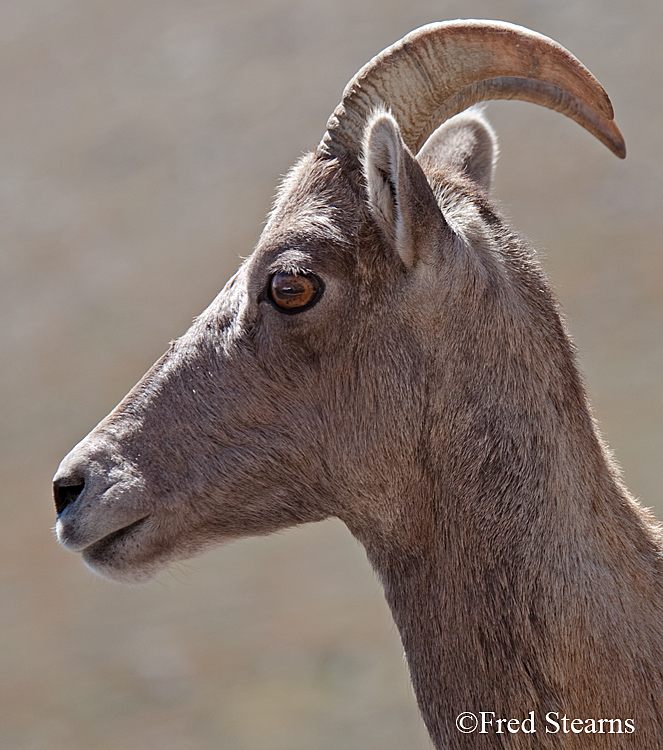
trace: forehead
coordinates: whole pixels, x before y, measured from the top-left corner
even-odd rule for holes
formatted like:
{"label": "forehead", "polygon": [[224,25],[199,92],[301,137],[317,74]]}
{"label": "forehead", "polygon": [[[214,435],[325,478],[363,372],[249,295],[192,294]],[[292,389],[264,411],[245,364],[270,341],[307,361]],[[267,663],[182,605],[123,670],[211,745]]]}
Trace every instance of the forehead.
{"label": "forehead", "polygon": [[359,232],[364,218],[364,204],[355,181],[336,161],[308,154],[297,163],[285,178],[279,189],[274,206],[256,249],[256,260],[286,268],[309,270],[322,267],[337,267],[337,271],[350,270],[355,266]]}

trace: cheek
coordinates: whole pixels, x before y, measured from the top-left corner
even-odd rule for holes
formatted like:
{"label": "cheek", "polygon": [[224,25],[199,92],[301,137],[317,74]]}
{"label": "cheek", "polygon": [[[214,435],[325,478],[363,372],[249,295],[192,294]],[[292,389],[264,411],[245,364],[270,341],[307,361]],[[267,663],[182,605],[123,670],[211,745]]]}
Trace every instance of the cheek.
{"label": "cheek", "polygon": [[217,534],[220,540],[258,534],[265,534],[295,525],[321,520],[334,513],[328,502],[328,493],[318,474],[313,470],[303,473],[297,461],[289,461],[293,455],[293,451],[287,451],[276,460],[274,456],[262,456],[257,462],[245,461],[243,467],[236,465],[227,482],[218,488],[210,508],[200,514],[203,527]]}

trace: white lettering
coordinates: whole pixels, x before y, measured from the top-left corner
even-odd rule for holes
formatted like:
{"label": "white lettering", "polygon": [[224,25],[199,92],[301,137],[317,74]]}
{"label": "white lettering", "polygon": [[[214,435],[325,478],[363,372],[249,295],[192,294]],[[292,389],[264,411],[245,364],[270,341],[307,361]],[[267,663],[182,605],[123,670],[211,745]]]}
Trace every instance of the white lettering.
{"label": "white lettering", "polygon": [[521,726],[523,733],[536,733],[534,718],[534,711],[529,711],[529,718],[523,719]]}
{"label": "white lettering", "polygon": [[[481,712],[481,729],[479,733],[486,734],[488,733],[487,726],[492,726],[492,719],[495,715],[495,712]],[[489,715],[492,718],[488,719]]]}
{"label": "white lettering", "polygon": [[[610,723],[610,728],[609,733],[613,734],[616,733],[623,733],[622,728],[622,724],[621,719],[610,719],[606,720]],[[617,723],[618,727],[617,731],[615,731],[614,726],[615,723]]]}
{"label": "white lettering", "polygon": [[583,719],[573,719],[571,722],[571,732],[578,734],[583,732]]}
{"label": "white lettering", "polygon": [[[560,716],[560,712],[550,711],[545,716],[545,731],[549,734],[561,733],[566,734],[631,734],[635,732],[635,723],[633,719],[609,718],[570,718],[565,714]],[[482,711],[480,715],[480,721],[474,714],[468,713],[460,714],[456,719],[456,724],[459,730],[464,733],[470,733],[476,730],[481,734],[517,734],[521,732],[527,734],[536,734],[535,721],[535,711],[530,711],[524,719],[498,717],[494,711]]]}
{"label": "white lettering", "polygon": [[594,719],[588,719],[585,723],[585,727],[584,729],[585,733],[596,733],[596,723]]}
{"label": "white lettering", "polygon": [[560,725],[557,720],[559,716],[559,712],[550,712],[546,714],[546,722],[552,725],[552,729],[546,727],[546,733],[557,733],[560,729]]}

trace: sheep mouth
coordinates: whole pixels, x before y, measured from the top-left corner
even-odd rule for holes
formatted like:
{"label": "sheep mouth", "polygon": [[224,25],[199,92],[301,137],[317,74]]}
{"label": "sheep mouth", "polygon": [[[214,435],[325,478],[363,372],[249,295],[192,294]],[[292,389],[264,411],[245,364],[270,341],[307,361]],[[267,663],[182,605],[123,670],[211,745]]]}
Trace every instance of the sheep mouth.
{"label": "sheep mouth", "polygon": [[152,515],[147,515],[105,536],[82,550],[82,561],[92,572],[109,581],[131,585],[145,583],[151,579],[171,562],[178,558],[160,536]]}
{"label": "sheep mouth", "polygon": [[129,542],[136,536],[138,532],[145,524],[150,516],[145,516],[109,534],[90,544],[81,551],[84,559],[87,563],[94,564],[102,564],[108,561],[113,554],[113,549]]}

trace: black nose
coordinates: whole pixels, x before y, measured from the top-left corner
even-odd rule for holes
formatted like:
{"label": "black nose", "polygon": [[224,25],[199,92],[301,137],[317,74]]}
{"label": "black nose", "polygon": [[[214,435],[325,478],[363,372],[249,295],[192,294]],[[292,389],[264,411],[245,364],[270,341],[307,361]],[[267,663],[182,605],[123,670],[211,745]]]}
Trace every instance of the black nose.
{"label": "black nose", "polygon": [[56,510],[58,515],[63,512],[65,508],[77,500],[85,488],[85,479],[80,475],[67,476],[57,477],[53,483],[53,491]]}

